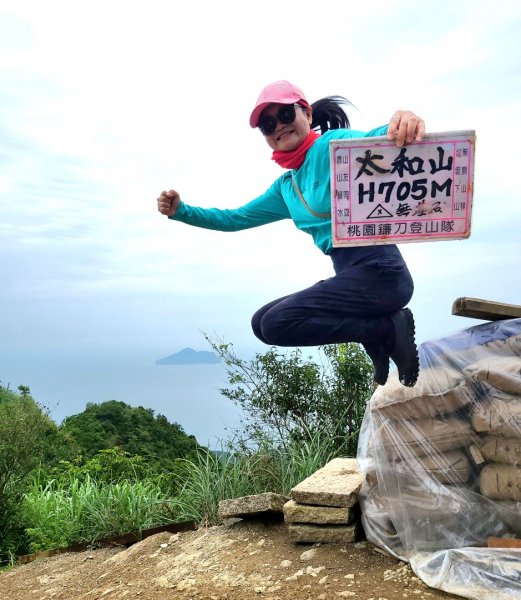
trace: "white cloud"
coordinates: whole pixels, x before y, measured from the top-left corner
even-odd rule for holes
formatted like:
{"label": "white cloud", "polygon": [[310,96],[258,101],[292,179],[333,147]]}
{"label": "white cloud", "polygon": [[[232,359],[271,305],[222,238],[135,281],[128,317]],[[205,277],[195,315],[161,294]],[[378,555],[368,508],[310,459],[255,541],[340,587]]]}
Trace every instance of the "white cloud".
{"label": "white cloud", "polygon": [[[261,87],[271,80],[287,77],[303,87],[311,101],[328,94],[344,94],[358,107],[350,111],[353,128],[363,130],[385,123],[395,109],[408,106],[426,118],[428,130],[477,129],[476,178],[473,232],[470,240],[458,243],[412,244],[403,248],[416,280],[414,307],[421,337],[463,326],[449,311],[456,295],[484,295],[516,304],[520,290],[513,273],[519,251],[517,227],[520,214],[517,175],[517,142],[520,132],[519,44],[521,9],[516,1],[492,7],[486,1],[375,1],[363,4],[348,2],[297,3],[265,2],[252,12],[247,3],[230,1],[189,3],[96,1],[87,3],[15,1],[2,3],[0,38],[4,46],[0,80],[2,112],[0,192],[0,275],[4,288],[4,305],[0,320],[5,344],[23,344],[24,337],[73,341],[76,335],[92,344],[143,339],[165,338],[199,336],[199,329],[215,330],[237,344],[255,345],[248,317],[262,303],[331,275],[330,262],[289,221],[233,235],[200,230],[167,221],[154,208],[159,191],[175,186],[187,203],[204,206],[236,207],[263,192],[280,173],[260,135],[248,127],[248,115]],[[124,330],[133,318],[136,336]]]}

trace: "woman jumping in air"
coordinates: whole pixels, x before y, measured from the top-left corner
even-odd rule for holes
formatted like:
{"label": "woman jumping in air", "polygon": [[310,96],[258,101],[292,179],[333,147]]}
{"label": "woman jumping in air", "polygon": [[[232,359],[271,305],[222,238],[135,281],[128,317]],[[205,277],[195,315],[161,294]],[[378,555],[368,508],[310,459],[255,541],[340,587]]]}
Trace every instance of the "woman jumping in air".
{"label": "woman jumping in air", "polygon": [[388,378],[390,358],[396,364],[400,381],[404,386],[414,386],[418,377],[419,367],[413,314],[406,306],[413,295],[413,281],[397,245],[375,245],[332,248],[330,205],[331,201],[329,141],[385,135],[399,146],[424,139],[425,122],[411,111],[395,111],[388,124],[365,133],[349,129],[349,120],[341,105],[348,103],[342,96],[330,96],[309,104],[301,89],[287,81],[276,81],[263,89],[250,116],[250,127],[258,128],[273,152],[272,157],[285,171],[263,194],[237,209],[200,208],[183,203],[177,190],[162,191],[157,201],[158,211],[171,219],[199,227],[223,231],[235,231],[263,225],[284,219],[292,219],[298,229],[311,235],[316,246],[332,260],[334,275],[307,288],[269,302],[252,316],[252,327],[255,335],[266,344],[282,346],[308,346],[359,341],[364,347],[374,364],[374,380],[383,386]]}

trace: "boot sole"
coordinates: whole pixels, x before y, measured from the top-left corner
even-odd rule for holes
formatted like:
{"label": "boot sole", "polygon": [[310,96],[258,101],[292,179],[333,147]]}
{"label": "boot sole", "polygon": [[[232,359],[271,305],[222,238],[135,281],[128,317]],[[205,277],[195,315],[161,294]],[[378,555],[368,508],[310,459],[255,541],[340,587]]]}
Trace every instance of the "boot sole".
{"label": "boot sole", "polygon": [[[415,324],[413,315],[409,308],[405,308],[394,314],[391,318],[395,327],[395,347],[391,355],[392,358],[398,368],[399,379],[403,386],[412,387],[417,383],[419,372],[419,359],[418,352],[415,340]],[[409,357],[403,349],[409,347]],[[406,333],[403,332],[403,326],[405,326]]]}

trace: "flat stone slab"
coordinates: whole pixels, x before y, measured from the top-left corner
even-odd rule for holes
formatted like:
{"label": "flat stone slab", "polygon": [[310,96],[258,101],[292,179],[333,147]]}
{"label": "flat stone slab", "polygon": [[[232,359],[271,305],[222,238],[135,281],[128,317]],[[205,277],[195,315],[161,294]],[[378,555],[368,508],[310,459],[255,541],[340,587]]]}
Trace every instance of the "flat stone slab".
{"label": "flat stone slab", "polygon": [[278,494],[269,492],[261,494],[248,496],[220,501],[218,512],[220,518],[243,518],[254,517],[265,514],[283,513],[283,506],[288,501],[288,497]]}
{"label": "flat stone slab", "polygon": [[365,476],[359,471],[358,462],[353,458],[335,458],[293,488],[290,493],[291,499],[301,504],[337,507],[353,507],[358,501],[358,496]]}
{"label": "flat stone slab", "polygon": [[284,518],[287,523],[324,524],[346,525],[355,519],[359,514],[358,504],[352,507],[338,507],[307,505],[298,503],[293,500],[290,500],[283,506]]}
{"label": "flat stone slab", "polygon": [[360,524],[357,522],[349,525],[322,525],[300,524],[289,524],[288,526],[290,541],[300,543],[352,543],[358,541],[360,530]]}

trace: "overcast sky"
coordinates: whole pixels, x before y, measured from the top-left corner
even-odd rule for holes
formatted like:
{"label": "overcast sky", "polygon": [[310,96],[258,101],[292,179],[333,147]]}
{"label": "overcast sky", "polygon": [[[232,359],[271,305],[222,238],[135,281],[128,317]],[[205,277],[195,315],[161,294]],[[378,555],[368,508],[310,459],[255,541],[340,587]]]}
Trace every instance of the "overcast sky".
{"label": "overcast sky", "polygon": [[194,2],[111,0],[83,2],[4,0],[0,1],[0,249],[1,347],[24,353],[141,347],[156,358],[188,346],[208,350],[200,331],[214,333],[244,349],[264,349],[250,331],[250,316],[261,304],[333,274],[330,262],[290,220],[240,233],[209,232],[169,221],[155,210],[159,191],[175,187],[187,203],[209,207],[237,207],[260,194],[282,173],[259,132],[250,128],[247,120],[261,88],[272,80],[288,79],[303,88],[310,102],[329,94],[343,94],[356,106],[349,113],[353,128],[364,131],[387,122],[397,108],[410,108],[425,118],[428,132],[475,129],[477,135],[472,236],[466,241],[406,244],[401,247],[417,283],[412,303],[420,342],[479,322],[451,316],[452,301],[461,295],[521,304],[519,225],[521,221],[518,148],[521,130],[521,3],[514,1],[332,1]]}

